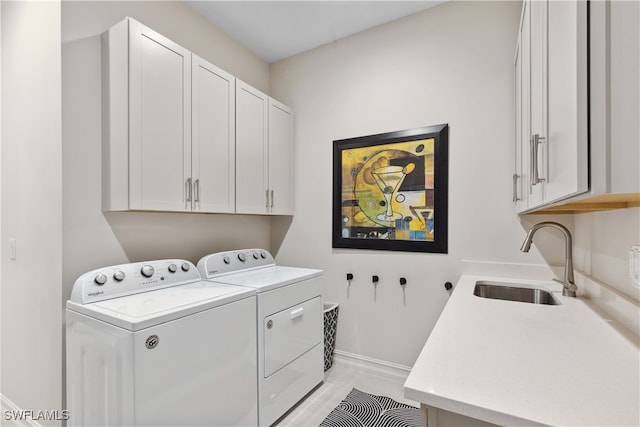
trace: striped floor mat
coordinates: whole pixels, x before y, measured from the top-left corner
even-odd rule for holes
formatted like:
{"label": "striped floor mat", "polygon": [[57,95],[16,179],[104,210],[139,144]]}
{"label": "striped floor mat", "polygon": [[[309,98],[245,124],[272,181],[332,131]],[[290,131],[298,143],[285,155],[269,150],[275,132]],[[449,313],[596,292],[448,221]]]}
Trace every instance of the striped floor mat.
{"label": "striped floor mat", "polygon": [[420,410],[412,406],[400,403],[388,397],[382,396],[371,395],[354,388],[346,397],[325,419],[320,425],[320,427],[418,427],[420,424]]}

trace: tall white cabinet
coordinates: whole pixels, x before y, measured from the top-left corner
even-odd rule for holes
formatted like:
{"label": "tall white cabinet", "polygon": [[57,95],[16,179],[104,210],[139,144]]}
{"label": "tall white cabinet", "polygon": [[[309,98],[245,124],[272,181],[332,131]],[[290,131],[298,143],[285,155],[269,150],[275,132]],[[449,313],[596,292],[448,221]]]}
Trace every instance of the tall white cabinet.
{"label": "tall white cabinet", "polygon": [[542,0],[524,0],[514,66],[515,78],[516,133],[515,148],[516,155],[513,178],[515,207],[518,212],[523,212],[585,192],[589,190],[588,171],[587,69],[587,3],[583,1],[558,2]]}
{"label": "tall white cabinet", "polygon": [[236,153],[237,157],[236,180],[236,212],[247,214],[267,214],[282,215],[293,214],[294,204],[293,181],[293,113],[289,108],[260,91],[237,79],[236,86]]}

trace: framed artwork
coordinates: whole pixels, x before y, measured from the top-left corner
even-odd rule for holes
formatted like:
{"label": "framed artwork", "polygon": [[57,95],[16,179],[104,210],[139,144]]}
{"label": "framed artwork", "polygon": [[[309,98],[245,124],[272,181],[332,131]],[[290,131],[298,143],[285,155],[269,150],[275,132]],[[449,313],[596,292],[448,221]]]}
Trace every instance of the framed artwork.
{"label": "framed artwork", "polygon": [[448,201],[448,124],[443,124],[413,129],[333,141],[333,197],[332,248],[347,248],[440,253],[447,253]]}

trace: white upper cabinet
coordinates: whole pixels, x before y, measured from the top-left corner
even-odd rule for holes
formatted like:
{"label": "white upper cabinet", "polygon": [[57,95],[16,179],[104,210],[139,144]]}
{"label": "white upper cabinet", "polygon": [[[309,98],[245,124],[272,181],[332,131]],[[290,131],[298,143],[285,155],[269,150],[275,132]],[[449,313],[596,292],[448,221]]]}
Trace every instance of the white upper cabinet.
{"label": "white upper cabinet", "polygon": [[592,1],[590,5],[590,66],[591,176],[591,195],[596,196],[604,194],[640,194],[640,2],[634,1]]}
{"label": "white upper cabinet", "polygon": [[293,112],[288,107],[269,97],[268,133],[269,151],[269,200],[270,213],[292,215],[294,210],[293,150]]}
{"label": "white upper cabinet", "polygon": [[588,191],[588,153],[587,86],[587,4],[583,1],[531,1],[524,1],[515,62],[516,84],[516,157],[514,184],[514,194],[521,192],[514,200],[518,212],[530,210]]}
{"label": "white upper cabinet", "polygon": [[235,207],[234,192],[234,116],[235,78],[194,55],[182,47],[131,18],[127,18],[103,35],[103,206],[103,210],[147,210],[170,211],[233,212]]}
{"label": "white upper cabinet", "polygon": [[236,159],[237,163],[236,172],[236,212],[248,214],[263,214],[268,213],[268,96],[237,79],[236,84]]}
{"label": "white upper cabinet", "polygon": [[513,198],[516,211],[526,211],[530,185],[527,163],[529,159],[530,149],[528,142],[530,133],[529,112],[529,82],[530,78],[528,70],[530,69],[529,63],[530,59],[529,27],[530,21],[529,15],[530,11],[527,3],[523,8],[516,47],[514,66],[514,84],[515,100],[514,104],[515,116],[514,153]]}
{"label": "white upper cabinet", "polygon": [[190,152],[191,129],[190,122],[191,54],[183,48],[132,19],[127,19],[108,30],[103,37],[103,109],[104,127],[103,173],[104,177],[103,204],[104,210],[165,210],[178,211],[187,209],[185,183],[190,173]]}
{"label": "white upper cabinet", "polygon": [[192,203],[193,211],[206,212],[234,213],[235,207],[235,78],[229,74],[200,58],[194,54],[192,70],[192,142],[191,175],[193,188]]}
{"label": "white upper cabinet", "polygon": [[583,1],[549,1],[547,29],[548,39],[548,76],[547,87],[548,99],[547,146],[548,154],[544,161],[548,168],[544,185],[544,202],[552,202],[588,191],[589,187],[588,178],[588,81],[587,40],[588,36],[587,19],[587,3]]}
{"label": "white upper cabinet", "polygon": [[288,215],[293,214],[293,178],[292,174],[293,148],[293,115],[290,109],[263,93],[243,82],[237,79],[236,91],[236,212],[247,214],[269,214]]}
{"label": "white upper cabinet", "polygon": [[546,165],[544,161],[546,157],[547,113],[547,96],[546,85],[547,81],[546,42],[546,1],[532,1],[527,4],[530,11],[528,15],[530,20],[528,24],[529,32],[529,67],[528,71],[529,77],[529,116],[530,132],[528,136],[529,148],[529,159],[527,163],[529,167],[529,184],[527,201],[528,207],[543,204],[543,184],[546,174]]}

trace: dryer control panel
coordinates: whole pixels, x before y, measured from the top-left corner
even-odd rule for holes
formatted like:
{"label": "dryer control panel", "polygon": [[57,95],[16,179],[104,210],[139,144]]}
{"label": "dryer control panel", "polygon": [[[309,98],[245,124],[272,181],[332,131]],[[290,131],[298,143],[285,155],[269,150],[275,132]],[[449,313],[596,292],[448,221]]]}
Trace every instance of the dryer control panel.
{"label": "dryer control panel", "polygon": [[229,273],[233,273],[254,268],[275,265],[275,261],[272,256],[267,250],[261,249],[245,249],[243,250],[238,250],[215,253],[204,257],[198,262],[198,269],[201,275],[204,279],[208,279]]}
{"label": "dryer control panel", "polygon": [[189,283],[201,280],[200,274],[194,264],[188,261],[179,259],[168,259],[118,265],[100,268],[86,273],[79,277],[74,284],[70,300],[80,304],[87,304],[108,299]]}

